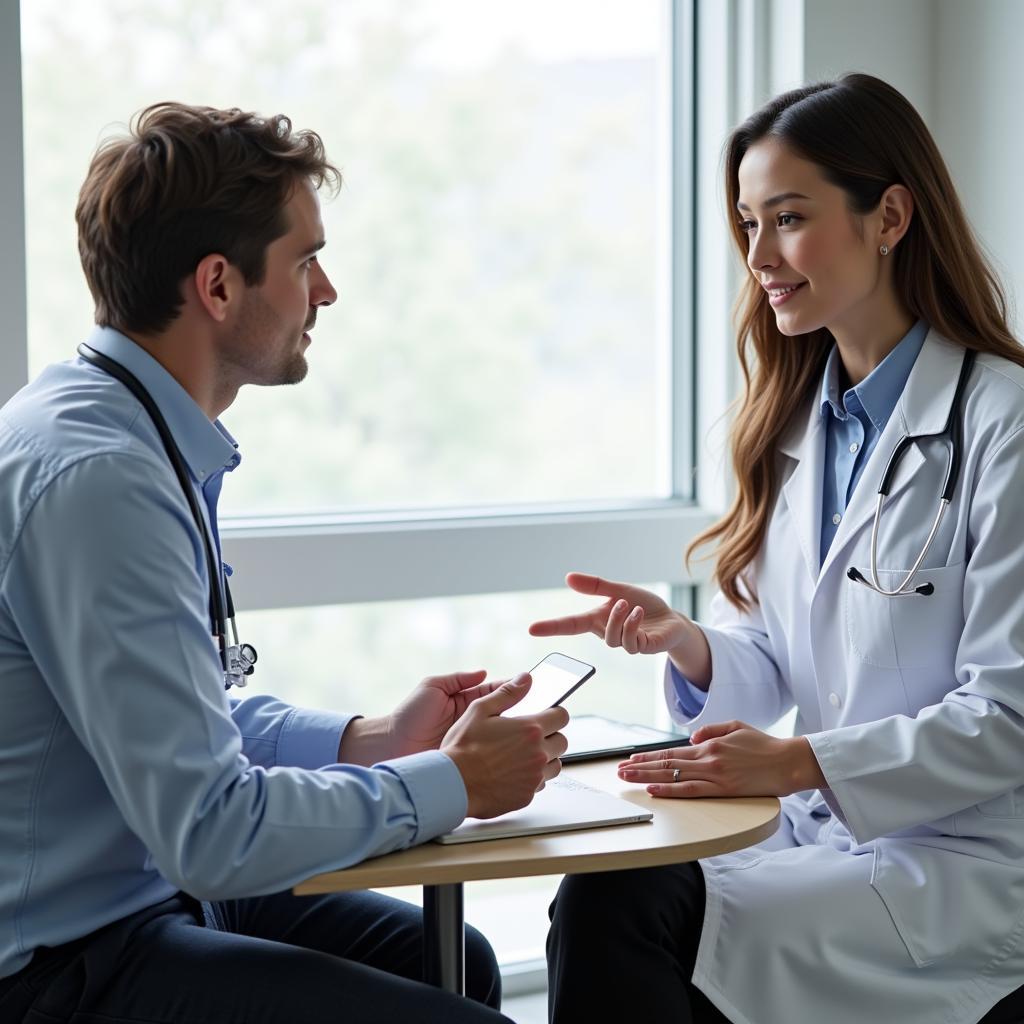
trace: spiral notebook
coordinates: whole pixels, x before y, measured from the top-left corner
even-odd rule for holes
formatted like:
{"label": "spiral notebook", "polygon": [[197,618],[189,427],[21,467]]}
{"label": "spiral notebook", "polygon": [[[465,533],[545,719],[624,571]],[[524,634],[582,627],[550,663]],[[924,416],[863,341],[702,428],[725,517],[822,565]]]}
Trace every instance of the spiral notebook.
{"label": "spiral notebook", "polygon": [[490,819],[467,818],[458,828],[433,840],[442,844],[454,844],[648,821],[653,818],[653,813],[636,804],[586,785],[578,780],[562,775],[549,782],[527,807]]}

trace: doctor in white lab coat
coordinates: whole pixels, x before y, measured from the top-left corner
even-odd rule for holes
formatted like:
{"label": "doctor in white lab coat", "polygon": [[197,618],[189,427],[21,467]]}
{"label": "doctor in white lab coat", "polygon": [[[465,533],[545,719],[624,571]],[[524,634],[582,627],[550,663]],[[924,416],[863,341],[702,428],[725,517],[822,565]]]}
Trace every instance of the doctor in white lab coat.
{"label": "doctor in white lab coat", "polygon": [[[690,865],[566,878],[554,906],[550,942],[552,1019],[763,1024],[971,1024],[1024,1021],[1024,830],[1024,354],[1006,327],[1001,293],[970,232],[945,167],[921,119],[900,94],[875,78],[854,75],[778,97],[737,129],[726,148],[726,189],[750,275],[740,323],[740,353],[750,379],[733,431],[738,500],[716,528],[718,593],[708,623],[696,625],[644,590],[577,573],[568,578],[573,589],[607,599],[587,613],[532,625],[535,636],[591,631],[632,654],[667,652],[666,696],[674,717],[694,730],[692,747],[639,755],[620,766],[620,776],[666,798],[756,794],[782,796],[783,826],[761,846]],[[946,422],[963,423],[956,486],[917,574],[907,579],[929,536],[947,471]],[[871,547],[878,487],[894,445],[911,437],[881,510],[875,559]],[[795,706],[796,736],[780,739],[760,731]],[[975,352],[959,403],[953,401],[966,351]],[[898,387],[891,410],[877,396]]]}

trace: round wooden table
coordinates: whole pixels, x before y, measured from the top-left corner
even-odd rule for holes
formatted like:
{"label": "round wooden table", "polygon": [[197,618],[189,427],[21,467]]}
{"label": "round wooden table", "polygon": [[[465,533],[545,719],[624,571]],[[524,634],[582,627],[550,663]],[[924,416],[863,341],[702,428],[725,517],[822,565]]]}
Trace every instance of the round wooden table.
{"label": "round wooden table", "polygon": [[554,874],[569,874],[654,866],[699,859],[748,847],[766,839],[778,829],[780,802],[774,797],[715,799],[655,799],[638,786],[621,782],[615,773],[619,758],[567,765],[563,774],[654,811],[653,821],[517,838],[449,845],[428,844],[370,859],[347,869],[319,874],[293,888],[300,895],[419,884],[424,886],[425,979],[452,991],[462,992],[464,955],[463,882]]}

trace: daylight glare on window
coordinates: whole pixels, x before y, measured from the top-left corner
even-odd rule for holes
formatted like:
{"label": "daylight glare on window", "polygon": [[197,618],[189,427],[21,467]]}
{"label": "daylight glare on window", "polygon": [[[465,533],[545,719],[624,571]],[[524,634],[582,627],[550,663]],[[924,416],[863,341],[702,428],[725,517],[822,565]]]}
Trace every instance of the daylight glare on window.
{"label": "daylight glare on window", "polygon": [[30,371],[71,355],[91,323],[91,303],[77,262],[73,218],[76,193],[96,144],[148,103],[166,99],[289,114],[296,126],[317,129],[345,179],[337,198],[322,197],[328,244],[321,259],[339,294],[335,307],[321,311],[308,355],[311,372],[298,388],[246,389],[222,419],[241,444],[244,465],[225,484],[221,509],[230,515],[662,497],[667,495],[666,333],[668,109],[665,4],[651,0],[596,5],[578,0],[484,4],[463,0],[290,0],[154,3],[137,0],[35,1],[23,4]]}

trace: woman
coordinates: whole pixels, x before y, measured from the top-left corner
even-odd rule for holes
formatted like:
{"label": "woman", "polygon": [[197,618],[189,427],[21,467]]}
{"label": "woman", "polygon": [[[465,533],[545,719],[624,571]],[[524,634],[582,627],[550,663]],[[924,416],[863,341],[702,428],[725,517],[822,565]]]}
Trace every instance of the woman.
{"label": "woman", "polygon": [[[533,624],[534,636],[593,632],[630,654],[667,652],[666,694],[674,718],[693,727],[692,746],[637,756],[620,766],[620,776],[666,798],[759,794],[783,797],[783,823],[775,837],[756,848],[692,865],[566,878],[553,907],[550,943],[552,1020],[730,1021],[739,1024],[860,1024],[866,1017],[911,1024],[1024,1021],[1024,872],[1024,709],[1024,620],[1018,603],[1024,567],[1019,507],[1024,493],[1024,353],[1007,328],[1003,296],[972,235],[943,161],[919,115],[895,89],[867,75],[851,75],[777,97],[737,129],[728,142],[724,179],[735,239],[749,266],[739,321],[738,351],[747,385],[732,434],[737,496],[726,517],[694,542],[717,541],[717,595],[709,624],[698,626],[644,590],[578,573],[567,578],[572,589],[607,599],[587,614]],[[876,553],[871,552],[877,493],[890,452],[910,435],[880,513]],[[947,472],[946,422],[962,433],[950,500],[933,529]],[[780,740],[760,731],[795,706],[797,736]]]}

